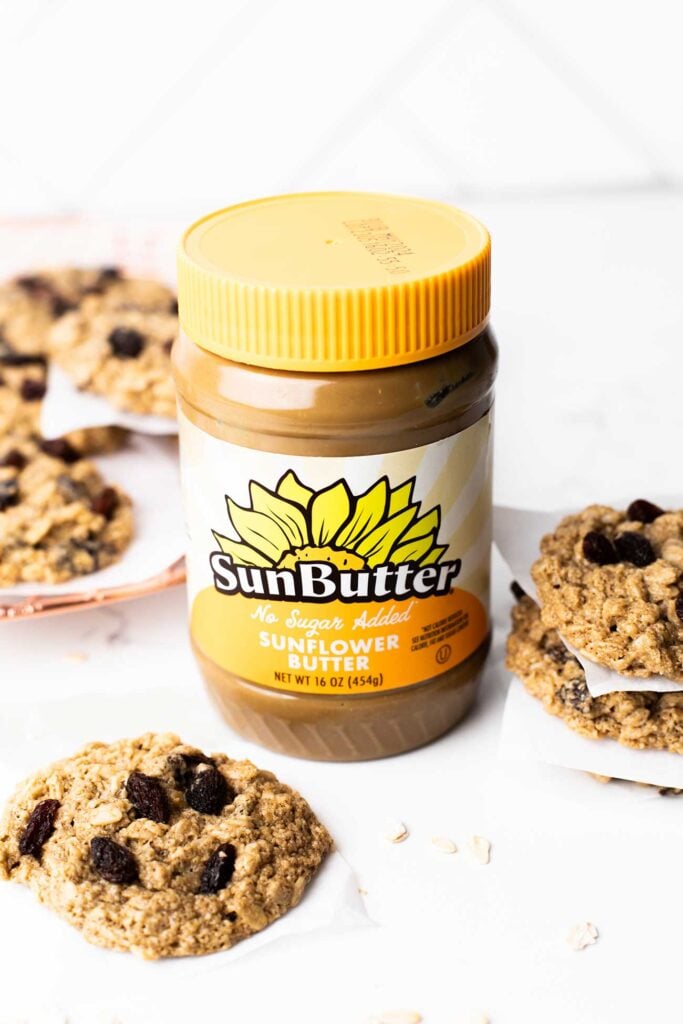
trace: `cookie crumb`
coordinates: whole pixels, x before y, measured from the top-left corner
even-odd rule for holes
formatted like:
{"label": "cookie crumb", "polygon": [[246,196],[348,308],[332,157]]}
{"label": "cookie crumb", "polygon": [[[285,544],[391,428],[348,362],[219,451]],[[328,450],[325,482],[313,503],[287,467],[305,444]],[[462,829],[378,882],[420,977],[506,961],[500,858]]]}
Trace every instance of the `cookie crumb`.
{"label": "cookie crumb", "polygon": [[473,858],[479,863],[483,865],[489,864],[490,860],[491,843],[488,839],[474,834],[470,839],[468,844],[469,850]]}
{"label": "cookie crumb", "polygon": [[446,854],[453,854],[457,852],[457,845],[450,838],[439,836],[434,836],[431,841],[433,846],[439,851]]}
{"label": "cookie crumb", "polygon": [[390,820],[386,822],[383,833],[384,838],[390,842],[395,843],[401,843],[407,838],[409,834],[407,826],[399,820]]}
{"label": "cookie crumb", "polygon": [[598,938],[599,934],[597,927],[593,924],[589,922],[582,922],[572,927],[567,936],[567,942],[573,950],[580,951],[591,945],[595,944]]}

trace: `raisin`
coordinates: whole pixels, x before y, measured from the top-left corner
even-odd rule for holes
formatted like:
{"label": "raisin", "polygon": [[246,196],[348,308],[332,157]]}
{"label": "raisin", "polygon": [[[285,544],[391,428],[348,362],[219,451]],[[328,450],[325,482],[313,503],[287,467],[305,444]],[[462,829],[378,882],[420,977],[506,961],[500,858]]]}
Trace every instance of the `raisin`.
{"label": "raisin", "polygon": [[29,402],[42,400],[46,392],[46,385],[44,381],[37,380],[33,378],[27,378],[22,381],[20,388],[21,398],[25,401]]}
{"label": "raisin", "polygon": [[138,868],[134,857],[127,848],[106,837],[96,837],[91,840],[90,846],[91,862],[96,872],[107,881],[116,884],[132,884],[138,880]]}
{"label": "raisin", "polygon": [[571,656],[565,647],[561,644],[553,644],[546,648],[545,652],[552,660],[561,665],[569,661]]}
{"label": "raisin", "polygon": [[87,487],[83,483],[74,480],[65,473],[58,476],[56,482],[57,488],[61,496],[68,502],[81,501],[88,496],[88,492]]}
{"label": "raisin", "polygon": [[0,481],[0,512],[4,511],[8,508],[19,503],[19,487],[16,480]]}
{"label": "raisin", "polygon": [[55,294],[51,298],[51,308],[53,317],[57,318],[76,308],[73,303],[69,302],[61,296]]}
{"label": "raisin", "polygon": [[664,514],[664,510],[652,503],[644,499],[639,499],[632,502],[629,506],[626,514],[628,519],[632,521],[636,521],[647,524],[651,523],[660,516]]}
{"label": "raisin", "polygon": [[167,795],[161,782],[157,779],[139,772],[133,772],[128,778],[126,785],[126,795],[137,812],[143,817],[162,823],[167,823],[170,816],[170,809]]}
{"label": "raisin", "polygon": [[40,447],[43,452],[51,457],[59,459],[67,464],[71,464],[82,458],[82,454],[65,438],[58,438],[54,439],[45,439],[40,442]]}
{"label": "raisin", "polygon": [[215,815],[220,813],[227,804],[232,802],[235,796],[234,791],[230,788],[222,774],[214,767],[209,766],[196,771],[186,791],[187,804],[193,809],[201,813]]}
{"label": "raisin", "polygon": [[44,845],[53,833],[55,826],[55,820],[60,807],[59,801],[52,799],[46,799],[36,804],[19,839],[19,851],[22,856],[31,856],[39,860]]}
{"label": "raisin", "polygon": [[122,276],[120,268],[116,266],[105,266],[100,269],[99,274],[100,280],[107,281],[118,280]]}
{"label": "raisin", "polygon": [[[84,552],[92,559],[94,568],[99,568],[99,557],[104,547],[97,538],[98,537],[89,537],[82,539],[72,540],[68,543],[72,553]],[[72,565],[74,563],[72,558]]]}
{"label": "raisin", "polygon": [[558,694],[559,699],[565,704],[582,713],[589,713],[592,703],[592,699],[584,681],[579,680],[575,680],[560,687]]}
{"label": "raisin", "polygon": [[513,595],[517,601],[519,601],[526,596],[526,592],[524,590],[516,580],[513,580],[510,585],[510,589]]}
{"label": "raisin", "polygon": [[24,469],[27,463],[27,459],[19,449],[11,449],[0,461],[0,466],[14,468],[20,471]]}
{"label": "raisin", "polygon": [[619,559],[615,548],[611,541],[605,535],[595,531],[591,531],[583,537],[583,553],[585,558],[590,561],[599,565],[605,565],[617,563]]}
{"label": "raisin", "polygon": [[213,759],[201,753],[194,754],[173,754],[168,757],[168,765],[178,786],[185,791],[191,783],[195,769],[200,765],[207,765],[216,766]]}
{"label": "raisin", "polygon": [[676,613],[679,619],[683,622],[683,593],[678,595],[675,602],[675,607]]}
{"label": "raisin", "polygon": [[226,920],[232,923],[236,921],[238,916],[235,911],[228,911],[224,916]]}
{"label": "raisin", "polygon": [[200,894],[214,894],[225,888],[233,876],[236,858],[236,849],[231,843],[224,843],[218,847],[205,864],[202,874],[199,889]]}
{"label": "raisin", "polygon": [[36,275],[22,275],[15,278],[16,285],[30,294],[37,294],[49,292],[50,290],[49,286],[45,280]]}
{"label": "raisin", "polygon": [[138,331],[131,328],[120,327],[112,330],[108,337],[108,341],[113,354],[119,358],[134,358],[138,356],[142,350],[144,345],[144,336]]}
{"label": "raisin", "polygon": [[119,504],[119,499],[117,491],[112,487],[105,487],[100,493],[94,496],[91,502],[91,508],[94,513],[101,515],[106,519],[110,520]]}
{"label": "raisin", "polygon": [[615,545],[621,559],[641,568],[649,565],[656,560],[656,555],[649,541],[641,534],[630,531],[619,535],[615,540]]}
{"label": "raisin", "polygon": [[46,366],[46,360],[44,356],[21,353],[17,352],[10,348],[8,344],[5,342],[0,352],[0,364],[9,367],[20,367],[32,365]]}

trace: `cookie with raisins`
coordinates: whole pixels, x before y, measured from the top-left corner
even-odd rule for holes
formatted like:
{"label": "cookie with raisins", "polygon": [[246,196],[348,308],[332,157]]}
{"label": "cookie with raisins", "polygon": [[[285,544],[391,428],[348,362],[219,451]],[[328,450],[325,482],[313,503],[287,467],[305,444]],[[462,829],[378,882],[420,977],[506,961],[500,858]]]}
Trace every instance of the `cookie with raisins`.
{"label": "cookie with raisins", "polygon": [[646,678],[658,674],[683,684],[683,510],[665,511],[646,499],[637,499],[624,511],[596,504],[563,519],[553,533],[542,538],[541,556],[531,568],[545,626],[558,630],[577,650],[599,664],[624,675]]}
{"label": "cookie with raisins", "polygon": [[170,734],[150,734],[109,744],[94,743],[26,780],[11,798],[0,823],[0,877],[28,885],[41,901],[74,926],[93,944],[136,953],[147,959],[204,954],[226,949],[267,926],[296,905],[332,846],[329,834],[300,795],[248,761],[235,761],[223,754],[206,755]]}

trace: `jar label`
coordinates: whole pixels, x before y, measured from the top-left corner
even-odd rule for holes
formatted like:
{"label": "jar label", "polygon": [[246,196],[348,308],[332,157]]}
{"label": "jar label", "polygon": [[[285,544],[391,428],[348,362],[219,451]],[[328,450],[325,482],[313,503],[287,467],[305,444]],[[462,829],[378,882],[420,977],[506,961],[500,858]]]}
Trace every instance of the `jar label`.
{"label": "jar label", "polygon": [[432,679],[466,660],[487,636],[490,561],[492,431],[490,414],[457,435],[411,450],[366,456],[326,457],[279,454],[241,447],[206,434],[181,415],[180,426],[185,510],[189,536],[188,579],[192,638],[204,656],[241,678],[277,690],[340,696],[401,688]]}

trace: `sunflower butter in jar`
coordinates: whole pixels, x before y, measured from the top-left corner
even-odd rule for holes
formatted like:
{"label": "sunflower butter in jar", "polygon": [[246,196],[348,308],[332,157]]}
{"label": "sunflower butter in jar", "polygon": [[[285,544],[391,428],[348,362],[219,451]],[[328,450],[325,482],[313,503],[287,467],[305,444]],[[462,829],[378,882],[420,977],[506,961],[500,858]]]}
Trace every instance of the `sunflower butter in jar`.
{"label": "sunflower butter in jar", "polygon": [[489,645],[488,603],[491,523],[492,408],[498,349],[489,328],[490,240],[483,226],[465,213],[440,203],[393,196],[349,192],[289,195],[247,203],[213,213],[188,228],[179,247],[180,338],[173,354],[179,401],[182,476],[189,541],[187,557],[191,639],[203,676],[226,720],[242,735],[286,754],[328,760],[354,760],[395,754],[428,742],[462,720],[474,700]]}

